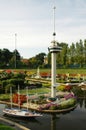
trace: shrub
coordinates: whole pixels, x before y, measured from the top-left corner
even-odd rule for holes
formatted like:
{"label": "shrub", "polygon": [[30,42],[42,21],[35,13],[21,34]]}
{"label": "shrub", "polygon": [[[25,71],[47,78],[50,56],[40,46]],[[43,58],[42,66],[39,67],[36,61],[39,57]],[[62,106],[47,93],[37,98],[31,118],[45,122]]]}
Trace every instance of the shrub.
{"label": "shrub", "polygon": [[15,86],[21,85],[19,86],[24,86],[24,80],[22,79],[16,78],[18,79],[11,79],[10,78],[9,83],[16,85]]}
{"label": "shrub", "polygon": [[57,105],[51,105],[49,108],[49,110],[56,110],[57,109]]}
{"label": "shrub", "polygon": [[74,98],[70,98],[72,99],[65,100],[64,102],[60,103],[59,109],[64,109],[74,106],[76,102],[76,99]]}
{"label": "shrub", "polygon": [[45,87],[50,88],[51,84],[47,83],[49,84],[44,84],[46,83],[42,84],[44,88]]}
{"label": "shrub", "polygon": [[39,95],[39,100],[42,100],[46,97],[42,95],[40,97]]}
{"label": "shrub", "polygon": [[21,72],[14,74],[14,78],[26,79],[25,78],[26,74]]}
{"label": "shrub", "polygon": [[9,93],[10,91],[10,86],[11,88],[12,86],[12,91],[16,90],[14,89],[13,88],[15,88],[15,85],[13,84],[7,84],[5,87],[5,93]]}
{"label": "shrub", "polygon": [[0,100],[5,100],[5,101],[10,99],[10,95],[6,94],[1,94],[0,96]]}
{"label": "shrub", "polygon": [[77,86],[79,87],[73,87],[72,91],[73,91],[74,94],[78,97],[79,97],[83,96],[83,92],[84,93],[82,89],[80,88],[82,87]]}
{"label": "shrub", "polygon": [[70,91],[72,87],[70,85],[66,85],[64,89],[66,91]]}
{"label": "shrub", "polygon": [[61,85],[57,87],[57,90],[60,91],[65,91],[65,85]]}

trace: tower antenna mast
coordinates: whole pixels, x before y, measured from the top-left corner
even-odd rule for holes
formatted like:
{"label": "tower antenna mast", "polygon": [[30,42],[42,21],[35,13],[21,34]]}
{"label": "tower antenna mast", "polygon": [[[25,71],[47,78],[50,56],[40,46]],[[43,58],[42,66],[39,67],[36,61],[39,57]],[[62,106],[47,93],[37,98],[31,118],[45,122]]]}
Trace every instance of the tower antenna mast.
{"label": "tower antenna mast", "polygon": [[54,41],[55,39],[56,34],[55,29],[55,13],[56,7],[54,6],[53,8],[54,12],[54,16],[53,14],[54,20],[54,33],[53,31]]}

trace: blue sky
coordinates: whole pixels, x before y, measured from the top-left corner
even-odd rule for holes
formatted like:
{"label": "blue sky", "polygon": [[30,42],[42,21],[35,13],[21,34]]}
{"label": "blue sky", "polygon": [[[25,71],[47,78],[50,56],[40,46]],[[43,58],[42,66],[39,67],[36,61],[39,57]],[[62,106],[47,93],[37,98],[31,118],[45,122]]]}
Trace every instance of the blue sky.
{"label": "blue sky", "polygon": [[56,20],[56,40],[59,42],[65,42],[69,44],[69,46],[72,42],[77,43],[81,38],[82,40],[86,39],[86,0],[0,0],[0,49],[7,48],[12,52],[15,48],[15,33],[17,34],[16,47],[22,57],[27,58],[28,58],[32,57],[41,52],[43,52],[48,53],[48,49],[47,49],[50,45],[53,38],[52,34],[53,32],[53,10],[54,4],[56,7],[56,16],[55,14]]}

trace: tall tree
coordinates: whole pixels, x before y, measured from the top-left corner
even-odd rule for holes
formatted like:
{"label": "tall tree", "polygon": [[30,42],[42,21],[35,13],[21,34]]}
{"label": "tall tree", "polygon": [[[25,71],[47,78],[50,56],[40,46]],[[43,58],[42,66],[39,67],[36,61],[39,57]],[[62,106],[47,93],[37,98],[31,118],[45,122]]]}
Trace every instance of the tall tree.
{"label": "tall tree", "polygon": [[80,41],[76,43],[76,49],[77,59],[77,63],[80,64],[80,67],[83,67],[83,52],[84,48],[83,47],[83,43],[81,39]]}
{"label": "tall tree", "polygon": [[9,61],[12,56],[12,54],[8,49],[4,48],[3,50],[0,50],[0,59],[1,65],[2,67],[6,67],[9,66]]}
{"label": "tall tree", "polygon": [[84,56],[84,64],[86,67],[86,38],[84,41],[84,52],[83,50]]}
{"label": "tall tree", "polygon": [[10,60],[10,64],[12,68],[20,68],[21,64],[21,57],[19,52],[17,51],[19,50],[14,50],[12,54],[12,56]]}
{"label": "tall tree", "polygon": [[60,53],[60,61],[61,61],[63,66],[66,67],[67,65],[67,59],[68,61],[67,56],[68,48],[68,44],[64,43],[61,43],[62,49],[62,51]]}
{"label": "tall tree", "polygon": [[70,64],[73,64],[71,65],[75,64],[76,60],[75,59],[76,55],[76,51],[75,44],[73,42],[70,46],[70,50],[69,48],[70,52]]}

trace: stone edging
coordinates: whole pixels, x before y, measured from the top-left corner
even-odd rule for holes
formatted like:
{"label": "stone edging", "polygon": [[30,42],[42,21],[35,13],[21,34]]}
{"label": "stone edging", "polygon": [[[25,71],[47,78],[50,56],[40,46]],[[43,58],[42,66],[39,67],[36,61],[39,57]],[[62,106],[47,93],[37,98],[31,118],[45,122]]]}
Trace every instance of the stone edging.
{"label": "stone edging", "polygon": [[[41,110],[31,107],[29,107],[27,108],[33,111],[36,111],[40,113],[41,113],[54,114],[56,114],[54,113],[60,114],[72,111],[73,110],[77,107],[78,104],[76,104],[73,106],[65,109],[57,110]],[[25,108],[26,108],[26,107],[25,106]]]}

